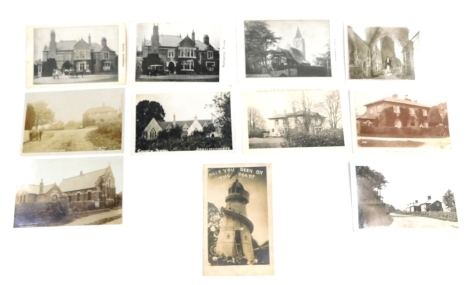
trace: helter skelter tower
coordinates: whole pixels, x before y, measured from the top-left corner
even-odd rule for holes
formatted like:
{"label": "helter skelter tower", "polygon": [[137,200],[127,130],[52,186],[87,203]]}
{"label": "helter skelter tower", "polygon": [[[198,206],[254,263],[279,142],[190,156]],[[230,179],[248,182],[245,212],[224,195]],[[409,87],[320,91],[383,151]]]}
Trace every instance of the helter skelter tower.
{"label": "helter skelter tower", "polygon": [[224,215],[221,221],[217,244],[215,250],[218,255],[233,256],[231,257],[244,256],[249,261],[253,261],[255,257],[253,249],[251,233],[253,232],[254,228],[253,224],[247,216],[246,206],[249,202],[249,192],[245,190],[242,184],[237,180],[228,188],[228,194],[225,199],[226,203],[226,207],[222,210]]}

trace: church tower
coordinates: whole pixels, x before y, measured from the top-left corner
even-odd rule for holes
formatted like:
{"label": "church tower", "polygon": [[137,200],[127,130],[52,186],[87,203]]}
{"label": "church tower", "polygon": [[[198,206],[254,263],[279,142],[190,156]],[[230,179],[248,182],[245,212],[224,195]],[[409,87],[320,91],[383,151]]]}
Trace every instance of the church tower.
{"label": "church tower", "polygon": [[228,189],[228,194],[225,199],[226,203],[226,207],[222,210],[224,215],[221,221],[219,234],[215,251],[218,255],[224,254],[226,257],[230,256],[234,257],[243,256],[249,261],[253,261],[255,257],[252,242],[252,238],[251,233],[253,232],[254,228],[253,224],[247,216],[246,204],[249,204],[249,192],[245,190],[243,186],[237,179]]}
{"label": "church tower", "polygon": [[153,29],[153,33],[151,39],[151,53],[158,53],[159,45],[159,29],[158,25],[154,25]]}
{"label": "church tower", "polygon": [[49,49],[48,58],[56,58],[56,37],[54,29],[53,31],[52,29],[51,34]]}
{"label": "church tower", "polygon": [[293,40],[293,47],[299,50],[302,54],[302,57],[304,61],[305,59],[305,41],[302,36],[298,27],[297,30],[295,38]]}

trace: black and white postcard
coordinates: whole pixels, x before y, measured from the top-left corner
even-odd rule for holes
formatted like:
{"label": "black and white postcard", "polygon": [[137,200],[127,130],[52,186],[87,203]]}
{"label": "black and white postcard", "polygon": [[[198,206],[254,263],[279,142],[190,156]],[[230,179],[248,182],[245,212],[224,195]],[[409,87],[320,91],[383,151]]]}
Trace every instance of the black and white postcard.
{"label": "black and white postcard", "polygon": [[347,25],[346,28],[345,42],[347,42],[346,66],[348,66],[348,79],[369,79],[392,80],[413,80],[420,75],[414,72],[418,70],[421,64],[420,59],[420,30],[415,26],[378,26],[356,25]]}
{"label": "black and white postcard", "polygon": [[330,22],[327,20],[245,20],[244,25],[244,68],[245,78],[299,77],[332,77],[332,61],[330,33]]}
{"label": "black and white postcard", "polygon": [[27,59],[26,63],[27,87],[48,87],[60,85],[74,86],[83,86],[87,84],[101,85],[112,84],[125,84],[125,50],[126,38],[124,24],[109,25],[58,26],[42,27],[27,27]]}
{"label": "black and white postcard", "polygon": [[22,154],[47,154],[87,152],[122,152],[124,90],[120,89],[109,89],[27,93],[25,102],[24,123]]}
{"label": "black and white postcard", "polygon": [[29,161],[24,163],[22,170],[21,186],[19,186],[15,199],[14,228],[84,225],[122,224],[123,166],[123,157],[107,157],[47,159]]}
{"label": "black and white postcard", "polygon": [[394,158],[351,162],[351,181],[354,219],[353,223],[356,230],[364,229],[385,228],[459,228],[457,212],[458,206],[456,199],[455,189],[451,183],[456,179],[452,177],[454,169],[447,167],[435,167],[441,163],[437,160],[426,157],[417,157],[413,160]]}
{"label": "black and white postcard", "polygon": [[267,164],[230,164],[226,165],[204,165],[204,275],[273,275],[274,268],[273,259],[272,227],[271,190],[271,166]]}
{"label": "black and white postcard", "polygon": [[351,122],[353,122],[353,149],[358,152],[367,152],[377,150],[430,150],[451,149],[451,141],[447,97],[445,93],[416,91],[361,91],[350,90],[351,106]]}
{"label": "black and white postcard", "polygon": [[136,94],[135,133],[135,153],[153,152],[196,151],[233,151],[231,104],[231,91],[181,91],[177,92],[173,91],[154,94]]}
{"label": "black and white postcard", "polygon": [[345,147],[341,98],[341,90],[318,90],[298,89],[296,90],[242,90],[242,106],[244,114],[244,126],[243,139],[244,151],[255,151],[278,148],[279,149],[290,150],[302,148],[316,148]]}
{"label": "black and white postcard", "polygon": [[136,26],[136,51],[135,74],[135,82],[159,82],[163,81],[172,82],[219,82],[219,78],[221,66],[220,58],[221,48],[221,26],[214,23],[165,23],[157,22],[155,23],[138,23]]}

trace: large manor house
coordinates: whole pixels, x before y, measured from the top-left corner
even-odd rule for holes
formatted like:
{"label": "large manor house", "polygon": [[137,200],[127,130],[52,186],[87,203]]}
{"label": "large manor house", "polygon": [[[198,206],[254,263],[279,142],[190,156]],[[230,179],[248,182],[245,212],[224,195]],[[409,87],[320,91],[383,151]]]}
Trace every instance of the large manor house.
{"label": "large manor house", "polygon": [[115,179],[111,167],[109,166],[105,168],[87,173],[80,171],[79,175],[64,179],[59,185],[55,184],[44,185],[42,178],[39,185],[31,185],[33,184],[22,185],[16,196],[16,205],[56,201],[63,201],[69,203],[69,207],[74,207],[83,209],[98,208],[113,207],[116,203],[116,192]]}
{"label": "large manor house", "polygon": [[115,51],[108,47],[106,37],[101,37],[101,44],[93,43],[90,34],[87,42],[83,38],[79,40],[64,40],[56,41],[56,33],[52,29],[50,36],[50,41],[49,46],[44,46],[42,59],[36,62],[37,66],[36,75],[40,77],[45,76],[51,76],[53,69],[58,69],[62,71],[73,69],[78,72],[93,74],[108,73],[117,73],[117,56]]}
{"label": "large manor house", "polygon": [[180,35],[173,35],[159,34],[159,25],[153,25],[153,33],[150,40],[144,38],[142,42],[142,49],[138,58],[138,64],[137,68],[142,68],[143,73],[146,74],[149,65],[158,64],[162,65],[166,71],[172,74],[176,72],[178,74],[191,74],[196,73],[215,74],[219,74],[219,52],[210,42],[209,35],[205,34],[202,42],[197,39],[193,29],[190,38],[187,34],[184,38]]}

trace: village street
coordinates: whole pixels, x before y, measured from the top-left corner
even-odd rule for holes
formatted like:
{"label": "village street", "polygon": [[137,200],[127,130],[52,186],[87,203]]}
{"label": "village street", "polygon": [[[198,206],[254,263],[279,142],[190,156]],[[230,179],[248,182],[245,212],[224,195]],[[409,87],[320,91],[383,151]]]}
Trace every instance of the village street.
{"label": "village street", "polygon": [[118,209],[114,209],[109,211],[99,213],[85,217],[77,219],[70,223],[64,225],[66,226],[79,225],[88,225],[93,224],[101,220],[106,219],[118,217],[120,217],[103,224],[120,224],[122,221],[122,208]]}
{"label": "village street", "polygon": [[392,224],[388,227],[393,228],[458,228],[458,222],[445,221],[426,217],[415,216],[409,215],[403,215],[391,213],[393,220]]}
{"label": "village street", "polygon": [[23,144],[23,153],[40,152],[48,152],[71,151],[90,151],[95,150],[94,145],[86,139],[86,134],[96,129],[98,127],[93,127],[89,128],[68,130],[44,131],[42,137],[40,141],[35,140],[27,142]]}

